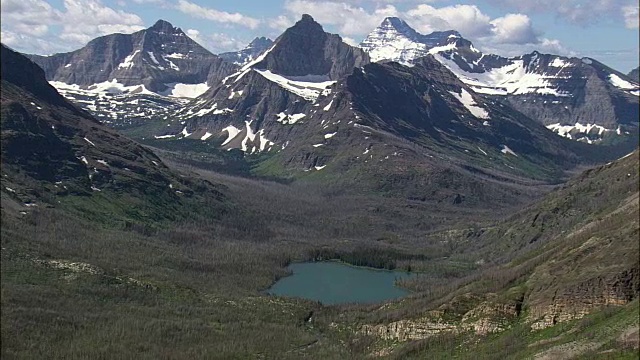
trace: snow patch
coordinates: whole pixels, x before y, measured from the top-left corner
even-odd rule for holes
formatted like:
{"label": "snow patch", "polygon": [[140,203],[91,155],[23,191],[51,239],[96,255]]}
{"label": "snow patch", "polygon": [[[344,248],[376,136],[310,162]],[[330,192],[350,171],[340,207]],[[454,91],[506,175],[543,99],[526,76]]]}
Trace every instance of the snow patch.
{"label": "snow patch", "polygon": [[152,61],[157,65],[161,65],[160,64],[156,58],[153,52],[147,52]]}
{"label": "snow patch", "polygon": [[333,98],[328,105],[323,108],[324,111],[329,111],[332,105],[333,101]]}
{"label": "snow patch", "polygon": [[173,53],[164,56],[165,58],[178,59],[184,59],[188,57],[188,55],[177,53]]}
{"label": "snow patch", "polygon": [[86,137],[82,138],[88,143],[93,146],[95,147],[95,144]]}
{"label": "snow patch", "polygon": [[506,145],[502,145],[502,147],[501,152],[505,154],[509,154],[513,155],[517,157],[518,155],[514,152]]}
{"label": "snow patch", "polygon": [[230,125],[225,128],[221,130],[223,131],[227,131],[228,135],[227,139],[223,142],[223,146],[227,144],[231,141],[239,134],[241,130],[237,128],[232,125]]}
{"label": "snow patch", "polygon": [[165,83],[168,89],[158,93],[161,95],[172,97],[187,98],[195,98],[205,93],[210,87],[205,83],[194,84],[176,83]]}
{"label": "snow patch", "polygon": [[326,76],[311,75],[302,77],[287,77],[272,73],[270,70],[263,70],[253,69],[267,79],[277,84],[283,88],[309,101],[315,101],[321,94],[327,96],[332,90],[326,89],[336,83],[336,81],[332,81]]}
{"label": "snow patch", "polygon": [[[615,130],[606,128],[602,126],[595,124],[588,124],[584,125],[577,122],[573,125],[562,125],[558,123],[551,124],[546,126],[548,129],[556,133],[561,136],[569,139],[573,139],[575,135],[577,141],[585,137],[578,134],[585,134],[596,135],[601,136],[605,133],[615,131],[617,135],[621,135],[619,128]],[[592,143],[592,140],[587,138],[586,140],[588,143]]]}
{"label": "snow patch", "polygon": [[549,65],[552,67],[556,67],[561,68],[572,65],[571,63],[558,57],[557,56]]}
{"label": "snow patch", "polygon": [[131,54],[126,57],[125,58],[123,62],[118,65],[119,70],[121,68],[128,69],[132,67],[134,65],[133,60],[136,54],[140,52],[140,50],[136,50]]}
{"label": "snow patch", "polygon": [[610,74],[608,78],[610,83],[614,86],[620,89],[628,92],[632,94],[637,96],[639,94],[638,89],[639,88],[638,84],[635,84],[625,80],[615,74]]}
{"label": "snow patch", "polygon": [[454,93],[456,92],[449,92],[456,97],[465,107],[473,115],[477,118],[482,119],[488,119],[489,115],[487,111],[483,108],[477,105],[477,104],[471,95],[466,89],[462,88],[460,94]]}
{"label": "snow patch", "polygon": [[188,133],[186,127],[184,127],[180,134],[184,136],[182,137],[186,137],[185,138],[191,135],[193,133]]}
{"label": "snow patch", "polygon": [[479,93],[494,95],[518,95],[532,93],[552,95],[559,97],[566,97],[571,95],[553,88],[550,79],[557,79],[557,76],[547,76],[535,73],[527,72],[527,67],[523,60],[513,60],[510,64],[481,73],[472,73],[462,70],[455,62],[441,54],[437,54],[436,59],[455,74],[464,83],[472,87],[473,90]]}
{"label": "snow patch", "polygon": [[201,138],[201,140],[204,140],[202,141],[206,140],[212,136],[213,134],[207,131]]}
{"label": "snow patch", "polygon": [[336,135],[338,133],[336,132],[332,133],[328,133],[324,135],[325,140],[326,139],[329,139]]}
{"label": "snow patch", "polygon": [[277,117],[276,121],[283,124],[290,124],[288,125],[294,124],[306,116],[305,114],[301,113],[289,115],[284,113],[285,112],[282,112],[276,115]]}

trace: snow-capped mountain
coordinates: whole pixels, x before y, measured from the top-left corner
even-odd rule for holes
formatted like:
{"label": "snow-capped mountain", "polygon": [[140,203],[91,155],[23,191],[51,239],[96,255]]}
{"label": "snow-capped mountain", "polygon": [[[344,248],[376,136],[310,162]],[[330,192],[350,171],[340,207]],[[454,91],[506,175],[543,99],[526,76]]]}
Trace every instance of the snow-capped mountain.
{"label": "snow-capped mountain", "polygon": [[234,73],[223,79],[219,87],[213,88],[170,117],[174,122],[162,133],[154,135],[158,138],[196,138],[205,140],[218,138],[222,132],[227,139],[221,145],[227,149],[237,148],[249,153],[274,150],[278,147],[283,148],[297,129],[286,126],[303,122],[302,109],[308,104],[313,104],[319,97],[328,95],[336,81],[351,73],[353,69],[368,63],[368,57],[364,51],[344,43],[338,35],[325,33],[321,26],[308,15],[304,15],[301,20],[278,37],[269,49]]}
{"label": "snow-capped mountain", "polygon": [[471,42],[461,37],[454,31],[433,33],[428,35],[419,34],[405,22],[396,18],[387,18],[361,44],[374,61],[396,61],[409,66],[420,57],[431,54],[477,93],[505,101],[529,117],[539,120],[549,128],[562,136],[591,143],[599,141],[609,135],[620,135],[638,132],[638,99],[640,87],[628,77],[591,58],[571,58],[535,52],[517,57],[508,58],[491,54],[485,54],[475,48]]}
{"label": "snow-capped mountain", "polygon": [[408,25],[404,20],[396,17],[386,17],[382,23],[361,42],[360,47],[369,53],[372,61],[376,62],[385,60],[398,62],[409,66],[415,59],[446,49],[456,48],[458,41],[465,41],[458,32],[454,31],[435,32],[428,35],[424,35],[419,33]]}
{"label": "snow-capped mountain", "polygon": [[[154,137],[161,141],[203,141],[227,150],[238,149],[247,154],[267,153],[270,166],[289,173],[356,171],[353,175],[376,174],[375,178],[386,179],[399,170],[420,168],[419,172],[445,171],[434,159],[446,159],[447,163],[471,165],[478,160],[495,171],[522,176],[532,168],[543,172],[576,162],[585,154],[587,145],[571,142],[556,136],[535,121],[524,116],[510,107],[476,93],[431,55],[416,60],[412,68],[395,63],[363,64],[367,59],[360,50],[343,43],[337,36],[324,33],[321,26],[306,15],[301,21],[283,33],[265,53],[222,81],[220,86],[209,91],[172,116]],[[445,176],[457,176],[468,181],[476,175],[455,171]],[[296,59],[288,64],[279,59]],[[305,42],[304,38],[325,40]]]}
{"label": "snow-capped mountain", "polygon": [[31,59],[44,69],[49,82],[71,100],[77,103],[103,121],[117,125],[129,125],[148,120],[150,117],[159,116],[186,102],[182,99],[195,98],[213,86],[217,86],[220,80],[235,70],[235,65],[226,62],[202,47],[190,38],[180,29],[163,20],[159,20],[150,28],[131,34],[114,34],[96,38],[79,50],[48,56],[29,55]]}
{"label": "snow-capped mountain", "polygon": [[248,63],[252,61],[272,46],[273,42],[271,39],[264,37],[257,37],[243,49],[238,51],[222,53],[217,56],[228,62],[230,62],[239,66],[243,66]]}

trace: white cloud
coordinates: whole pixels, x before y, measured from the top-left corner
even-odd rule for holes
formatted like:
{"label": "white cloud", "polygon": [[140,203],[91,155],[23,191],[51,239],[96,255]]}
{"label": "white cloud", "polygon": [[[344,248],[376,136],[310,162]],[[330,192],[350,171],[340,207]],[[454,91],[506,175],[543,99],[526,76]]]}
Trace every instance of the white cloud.
{"label": "white cloud", "polygon": [[63,27],[61,39],[79,43],[85,43],[98,36],[104,35],[117,32],[124,33],[131,33],[143,29],[143,20],[137,15],[120,10],[115,10],[102,4],[100,0],[64,0],[65,11],[62,16],[62,23]]}
{"label": "white cloud", "polygon": [[621,10],[625,21],[626,28],[631,29],[639,29],[639,7],[637,3],[634,5],[623,6]]}
{"label": "white cloud", "polygon": [[17,51],[22,51],[30,53],[44,54],[49,55],[60,51],[66,45],[56,40],[47,40],[40,38],[15,32],[2,30],[0,36],[2,39],[2,43],[9,46]]}
{"label": "white cloud", "polygon": [[191,38],[202,46],[214,53],[218,54],[223,52],[234,51],[244,48],[249,42],[235,38],[223,33],[213,33],[208,35],[202,34],[199,30],[193,29],[188,29],[184,32]]}
{"label": "white cloud", "polygon": [[0,13],[2,26],[3,29],[10,29],[21,34],[36,36],[41,36],[47,33],[50,25],[59,22],[60,18],[60,13],[44,1],[38,0],[2,0],[1,4],[2,10]]}
{"label": "white cloud", "polygon": [[[625,16],[626,13],[620,14],[620,6],[621,0],[538,0],[534,1],[512,0],[489,0],[489,2],[501,7],[505,7],[529,14],[534,12],[555,14],[557,16],[573,23],[588,26],[593,25],[602,20],[616,21],[621,15]],[[637,0],[635,6],[637,10]]]}
{"label": "white cloud", "polygon": [[482,13],[478,7],[473,5],[457,5],[438,8],[423,4],[407,11],[406,17],[417,30],[424,33],[429,33],[435,31],[439,31],[455,29],[464,36],[484,36],[489,34],[491,30],[490,17]]}
{"label": "white cloud", "polygon": [[176,7],[179,11],[197,18],[201,18],[221,23],[230,23],[247,27],[251,29],[255,29],[260,25],[261,21],[257,19],[238,13],[229,13],[224,11],[220,11],[212,8],[207,8],[185,0],[179,0]]}
{"label": "white cloud", "polygon": [[541,38],[539,42],[526,44],[503,44],[492,41],[491,38],[485,38],[476,42],[476,46],[486,53],[491,53],[509,57],[518,56],[529,53],[535,50],[544,53],[566,56],[578,56],[578,53],[563,46],[559,40],[553,39]]}
{"label": "white cloud", "polygon": [[346,43],[352,46],[357,46],[360,44],[355,39],[348,37],[342,37],[342,40]]}
{"label": "white cloud", "polygon": [[532,26],[531,20],[528,16],[521,14],[508,14],[503,17],[495,19],[490,22],[493,27],[491,30],[493,34],[493,39],[499,43],[522,44],[536,43],[540,42],[537,35]]}
{"label": "white cloud", "polygon": [[283,31],[288,28],[292,26],[295,22],[296,21],[284,15],[280,15],[280,16],[268,20],[268,26],[273,29],[280,31]]}
{"label": "white cloud", "polygon": [[[6,34],[15,34],[2,42],[15,41],[16,49],[22,51],[45,53],[67,50],[71,47],[79,46],[96,37],[116,32],[130,33],[142,29],[142,20],[139,16],[120,10],[115,10],[102,4],[101,0],[63,0],[63,10],[54,9],[50,4],[40,0],[2,0],[2,31]],[[49,32],[52,26],[61,27],[61,33],[56,37]],[[20,39],[19,43],[16,39]]]}

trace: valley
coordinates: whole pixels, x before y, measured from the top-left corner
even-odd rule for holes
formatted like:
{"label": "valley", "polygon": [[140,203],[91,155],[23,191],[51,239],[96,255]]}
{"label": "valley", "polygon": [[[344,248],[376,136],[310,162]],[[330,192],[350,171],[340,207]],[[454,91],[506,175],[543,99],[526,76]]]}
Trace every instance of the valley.
{"label": "valley", "polygon": [[[412,359],[635,358],[638,350],[638,300],[640,295],[638,104],[638,81],[596,61],[536,53],[507,58],[481,53],[455,30],[422,35],[398,18],[386,18],[359,47],[349,45],[338,35],[329,33],[309,15],[304,15],[274,40],[259,36],[241,51],[214,55],[166,20],[134,33],[101,36],[77,51],[48,56],[24,55],[2,45],[2,161],[1,176],[2,358],[67,358]],[[316,295],[276,290],[286,281],[298,281],[301,266],[317,267],[293,287]],[[339,293],[358,286],[360,299]]]}

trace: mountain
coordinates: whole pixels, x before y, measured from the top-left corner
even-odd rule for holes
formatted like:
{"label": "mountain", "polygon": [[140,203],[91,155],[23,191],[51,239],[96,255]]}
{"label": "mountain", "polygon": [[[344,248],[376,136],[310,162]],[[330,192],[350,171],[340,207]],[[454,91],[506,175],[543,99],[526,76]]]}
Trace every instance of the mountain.
{"label": "mountain", "polygon": [[242,66],[250,62],[256,58],[271,47],[273,43],[271,39],[264,37],[257,37],[248,44],[244,49],[234,52],[228,52],[217,55],[222,59],[226,61],[237,65]]}
{"label": "mountain", "polygon": [[154,118],[162,118],[185,103],[185,99],[197,97],[211,87],[218,84],[220,80],[235,70],[235,65],[229,63],[205,49],[190,38],[180,29],[160,19],[150,28],[131,34],[114,34],[96,38],[79,50],[47,56],[27,55],[44,70],[47,78],[64,96],[80,105],[103,122],[116,127],[126,127],[146,122]]}
{"label": "mountain", "polygon": [[600,141],[606,137],[637,133],[638,123],[638,99],[640,87],[626,76],[593,59],[587,58],[571,58],[535,52],[521,56],[508,58],[491,54],[484,54],[473,46],[471,42],[462,38],[454,31],[433,33],[428,35],[420,35],[405,22],[396,18],[387,18],[360,45],[369,52],[375,61],[391,60],[410,65],[416,59],[428,53],[432,54],[475,91],[498,101],[505,102],[531,118],[539,120],[550,129],[565,137],[590,143]]}
{"label": "mountain", "polygon": [[286,131],[277,135],[273,132],[274,139],[265,137],[264,126],[276,124],[281,131],[281,124],[294,123],[298,120],[293,114],[299,114],[308,104],[313,104],[320,95],[331,93],[330,87],[340,78],[351,72],[354,67],[364,65],[368,60],[367,55],[360,49],[347,45],[336,35],[325,33],[321,26],[308,15],[304,15],[302,19],[276,39],[272,47],[257,58],[223,80],[219,87],[210,90],[194,101],[171,116],[172,122],[157,137],[187,137],[208,139],[214,134],[213,140],[226,127],[233,139],[224,142],[224,146],[239,148],[248,152],[258,152],[267,150],[279,142],[281,147],[286,141]]}
{"label": "mountain", "polygon": [[[627,150],[616,149],[598,154],[586,145],[562,139],[509,106],[478,95],[432,56],[421,58],[411,68],[395,63],[376,63],[352,68],[347,75],[333,81],[325,72],[354,62],[322,64],[319,58],[329,59],[340,48],[348,48],[347,44],[333,45],[320,57],[301,42],[298,34],[313,34],[314,38],[322,38],[316,31],[321,26],[305,17],[276,40],[272,49],[224,80],[222,85],[211,90],[157,126],[153,135],[160,142],[206,143],[227,150],[239,149],[254,160],[252,171],[261,175],[292,180],[310,178],[331,179],[332,186],[342,189],[353,188],[451,204],[465,202],[470,206],[486,206],[500,202],[513,204],[532,195],[530,185],[559,180],[564,170],[584,161],[591,161],[600,156],[613,156]],[[283,75],[279,71],[292,71],[269,56],[286,53],[299,64],[323,65],[321,70],[312,66],[297,73],[307,73],[304,77]],[[357,53],[349,49],[346,54]]]}
{"label": "mountain", "polygon": [[131,140],[102,125],[88,113],[71,104],[46,81],[44,71],[27,58],[2,45],[1,62],[2,100],[1,104],[2,122],[1,126],[3,189],[16,204],[17,210],[24,212],[35,206],[67,207],[87,217],[103,217],[111,221],[124,220],[133,221],[180,217],[178,209],[195,200],[211,196],[211,203],[219,202],[222,195],[213,185],[187,179],[168,169],[154,153]]}
{"label": "mountain", "polygon": [[372,61],[376,62],[385,60],[398,62],[402,64],[410,64],[416,59],[443,50],[444,48],[459,47],[458,42],[466,42],[457,31],[453,31],[435,32],[428,35],[422,35],[412,28],[402,19],[395,17],[386,17],[384,21],[361,42],[360,47],[369,53]]}
{"label": "mountain", "polygon": [[47,56],[30,55],[30,58],[43,68],[48,80],[87,87],[107,87],[111,89],[126,90],[131,87],[130,91],[165,93],[177,95],[181,91],[207,88],[221,80],[233,67],[192,40],[180,29],[163,20],[159,20],[151,27],[132,34],[113,34],[94,39],[81,49],[75,51]]}
{"label": "mountain", "polygon": [[275,46],[269,51],[263,54],[252,66],[257,69],[266,70],[279,75],[299,78],[312,77],[323,77],[327,80],[336,80],[350,73],[354,67],[359,67],[369,62],[369,58],[363,50],[348,45],[337,35],[324,32],[323,28],[310,16],[305,14],[294,26],[286,30],[275,42]]}
{"label": "mountain", "polygon": [[640,67],[637,67],[629,72],[627,75],[630,79],[637,83],[640,83]]}

